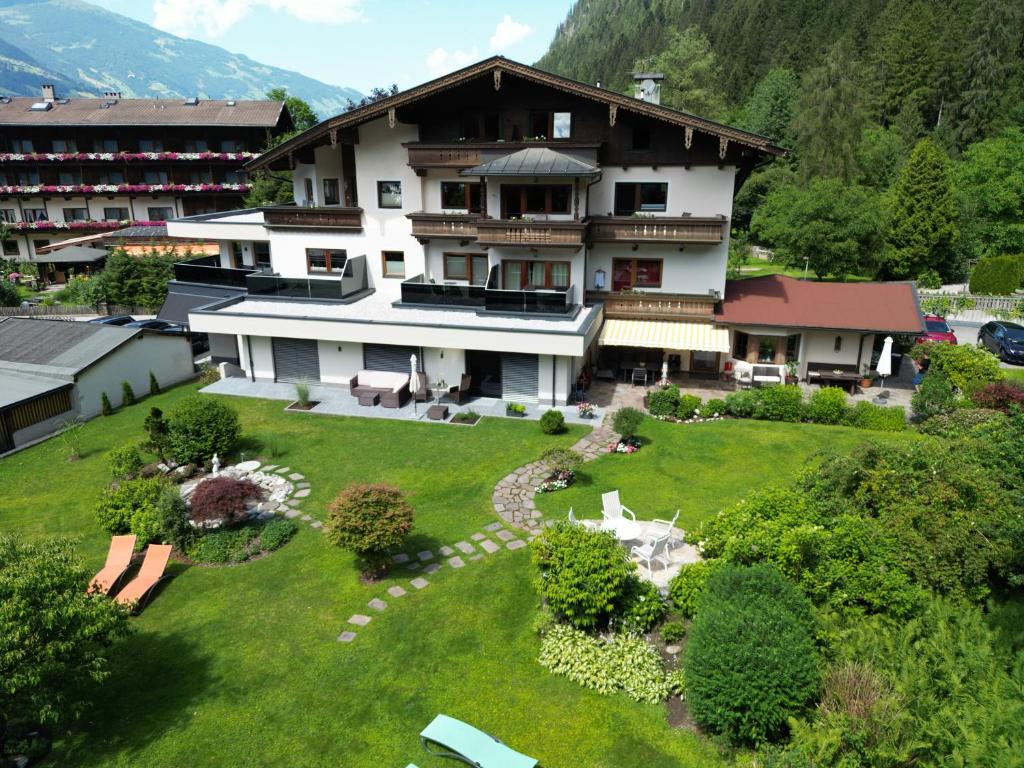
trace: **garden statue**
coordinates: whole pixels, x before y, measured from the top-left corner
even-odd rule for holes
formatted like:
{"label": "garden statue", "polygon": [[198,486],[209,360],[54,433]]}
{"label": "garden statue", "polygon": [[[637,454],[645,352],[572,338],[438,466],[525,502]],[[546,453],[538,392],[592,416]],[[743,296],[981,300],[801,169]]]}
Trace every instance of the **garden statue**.
{"label": "garden statue", "polygon": [[212,477],[219,477],[220,461],[218,455],[215,453],[212,459]]}
{"label": "garden statue", "polygon": [[667,386],[670,383],[668,369],[668,362],[664,360],[662,364],[661,375],[661,379],[659,384]]}

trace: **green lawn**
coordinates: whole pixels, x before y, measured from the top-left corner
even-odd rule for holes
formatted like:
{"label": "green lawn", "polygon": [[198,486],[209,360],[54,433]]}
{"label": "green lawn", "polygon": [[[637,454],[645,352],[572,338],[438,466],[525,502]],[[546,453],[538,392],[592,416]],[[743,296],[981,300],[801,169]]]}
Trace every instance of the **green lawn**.
{"label": "green lawn", "polygon": [[1024,368],[1014,368],[1010,369],[1006,369],[1006,372],[1008,379],[1024,384]]}
{"label": "green lawn", "polygon": [[[380,585],[362,585],[352,556],[328,545],[323,535],[305,526],[291,543],[264,560],[227,568],[174,568],[175,574],[135,623],[138,633],[114,647],[114,675],[97,691],[87,717],[59,741],[50,765],[77,766],[404,766],[412,760],[422,768],[449,766],[453,763],[424,755],[416,734],[439,711],[463,718],[539,759],[546,768],[712,766],[721,764],[714,748],[694,735],[667,727],[664,705],[639,705],[623,697],[602,697],[538,667],[529,550],[502,551],[457,571],[446,566],[425,590],[392,600],[384,590],[395,583],[409,588],[410,573],[399,569]],[[489,499],[495,481],[552,445],[569,445],[582,434],[578,428],[556,439],[543,435],[534,422],[486,418],[476,428],[283,413],[281,403],[231,398],[242,417],[248,456],[258,455],[306,474],[314,489],[305,509],[316,516],[336,491],[352,481],[387,481],[405,489],[418,514],[412,550],[454,543],[496,520]],[[625,502],[646,517],[683,506],[688,523],[718,510],[762,482],[790,477],[805,457],[821,446],[848,447],[866,434],[839,428],[736,422],[684,427],[649,421],[644,436],[653,441],[635,456],[608,456],[588,465],[581,486],[543,499],[543,505],[588,507],[604,487],[622,487]],[[86,425],[83,460],[67,464],[53,440],[0,461],[0,528],[36,536],[59,533],[79,536],[90,567],[102,564],[106,539],[93,519],[93,504],[107,481],[103,452],[141,437],[141,422],[150,404],[166,407],[195,390],[188,385]],[[383,596],[390,605],[349,646],[335,641],[350,614],[365,612],[370,598]]]}
{"label": "green lawn", "polygon": [[[785,266],[779,263],[750,260],[742,269],[741,278],[759,277],[774,274],[780,274],[801,279],[805,277],[805,272],[803,268]],[[872,278],[859,275],[846,274],[844,275],[827,275],[823,280],[849,282],[866,282]],[[806,273],[807,279],[818,280],[816,274],[809,269]]]}

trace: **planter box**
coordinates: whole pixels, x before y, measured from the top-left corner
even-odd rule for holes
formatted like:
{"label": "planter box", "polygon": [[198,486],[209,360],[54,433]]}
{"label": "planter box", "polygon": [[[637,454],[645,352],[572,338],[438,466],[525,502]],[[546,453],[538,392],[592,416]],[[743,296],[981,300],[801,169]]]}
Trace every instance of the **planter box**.
{"label": "planter box", "polygon": [[284,409],[287,411],[299,411],[306,412],[310,411],[318,405],[319,401],[310,400],[307,406],[302,405],[297,401],[291,403]]}

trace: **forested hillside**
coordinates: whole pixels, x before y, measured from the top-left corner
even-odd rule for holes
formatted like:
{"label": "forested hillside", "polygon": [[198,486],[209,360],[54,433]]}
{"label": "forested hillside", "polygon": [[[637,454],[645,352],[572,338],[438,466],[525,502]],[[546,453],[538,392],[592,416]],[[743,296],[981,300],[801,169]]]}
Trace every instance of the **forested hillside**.
{"label": "forested hillside", "polygon": [[1024,9],[1020,0],[842,0],[578,0],[537,66],[571,77],[625,91],[637,62],[664,71],[663,103],[768,135],[793,150],[789,158],[753,175],[738,198],[735,222],[741,244],[747,232],[793,262],[809,265],[818,275],[854,273],[893,278],[958,279],[977,258],[1024,252]]}

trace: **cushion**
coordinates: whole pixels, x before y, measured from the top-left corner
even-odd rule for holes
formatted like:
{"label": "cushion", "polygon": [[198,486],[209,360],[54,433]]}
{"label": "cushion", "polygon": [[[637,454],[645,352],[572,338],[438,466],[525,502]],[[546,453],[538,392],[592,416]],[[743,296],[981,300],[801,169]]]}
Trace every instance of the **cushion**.
{"label": "cushion", "polygon": [[357,385],[367,387],[386,390],[396,392],[409,381],[409,374],[398,373],[383,371],[374,371],[364,370],[357,373]]}

